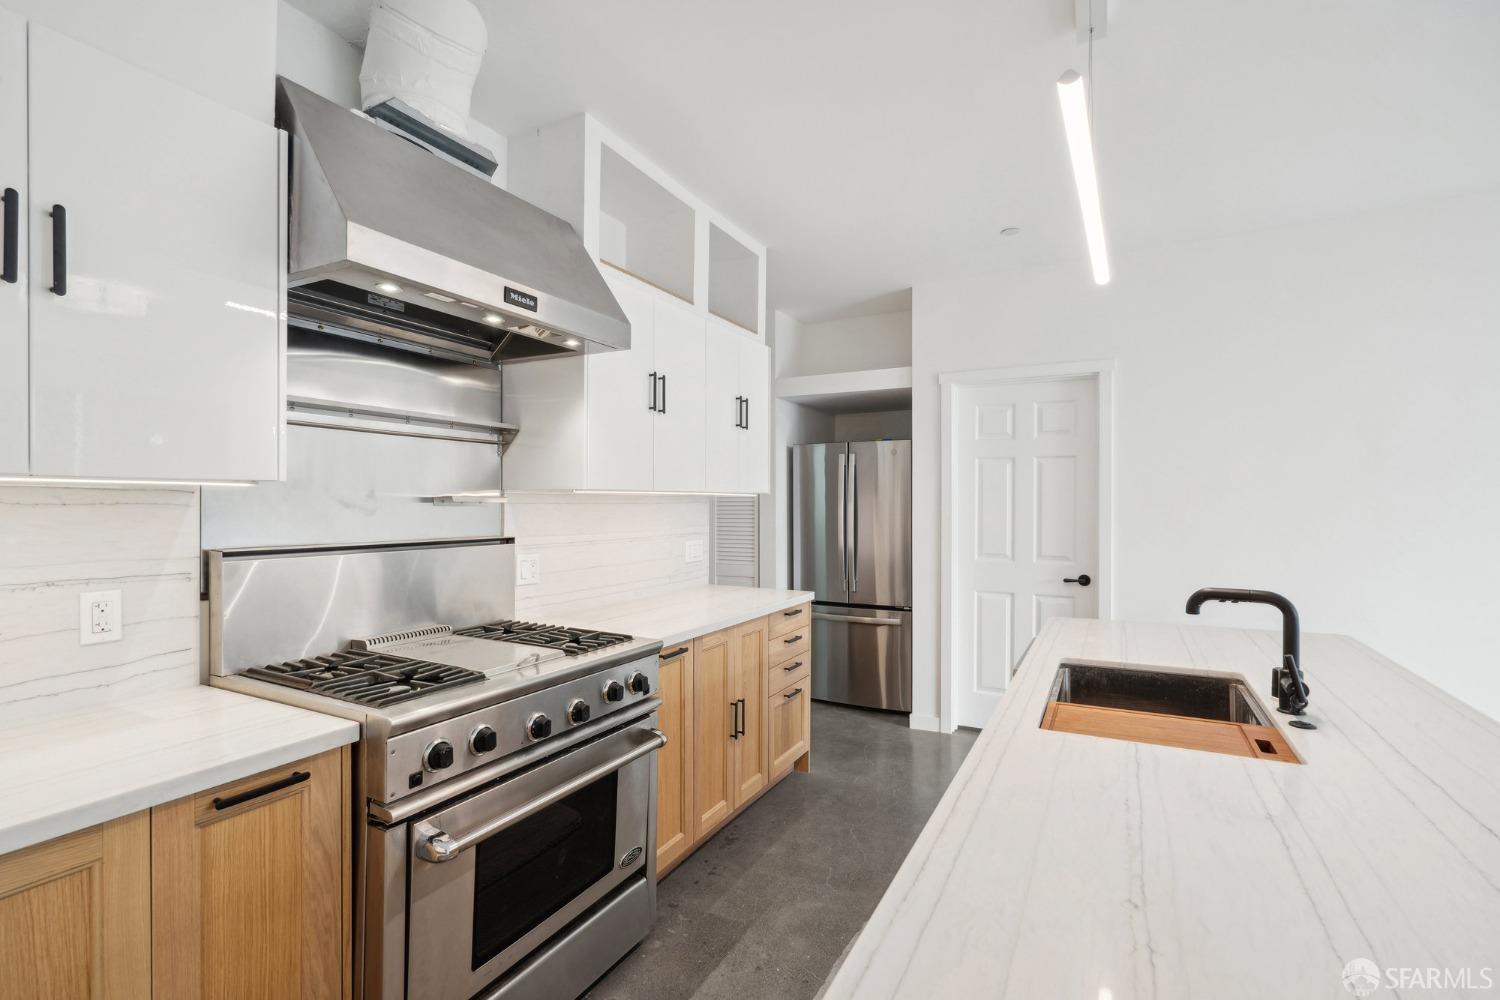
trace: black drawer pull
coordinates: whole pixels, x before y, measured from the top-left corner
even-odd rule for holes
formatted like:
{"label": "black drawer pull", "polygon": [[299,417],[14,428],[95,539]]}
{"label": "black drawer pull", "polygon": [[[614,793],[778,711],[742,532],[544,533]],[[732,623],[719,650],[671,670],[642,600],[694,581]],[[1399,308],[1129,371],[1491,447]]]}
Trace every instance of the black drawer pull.
{"label": "black drawer pull", "polygon": [[286,777],[246,791],[222,798],[216,797],[211,801],[215,810],[224,810],[265,795],[305,782],[311,777],[310,772],[297,771]]}
{"label": "black drawer pull", "polygon": [[804,637],[800,633],[789,638],[783,640],[784,644],[793,644],[799,641]]}
{"label": "black drawer pull", "polygon": [[784,695],[784,699],[789,700],[796,697],[802,693],[803,689],[799,687]]}
{"label": "black drawer pull", "polygon": [[798,608],[783,612],[783,616],[788,618],[800,615],[805,610],[801,608]]}
{"label": "black drawer pull", "polygon": [[659,654],[660,661],[668,661],[674,659],[688,652],[690,647],[683,646],[669,652],[664,652]]}
{"label": "black drawer pull", "polygon": [[59,204],[54,204],[50,213],[53,231],[52,248],[53,281],[50,290],[58,296],[66,295],[67,285],[66,208]]}
{"label": "black drawer pull", "polygon": [[789,672],[796,670],[804,665],[804,661],[795,661],[790,664],[783,667],[784,671]]}
{"label": "black drawer pull", "polygon": [[19,195],[15,188],[5,188],[3,195],[3,263],[0,263],[0,279],[7,283],[16,283],[18,279]]}

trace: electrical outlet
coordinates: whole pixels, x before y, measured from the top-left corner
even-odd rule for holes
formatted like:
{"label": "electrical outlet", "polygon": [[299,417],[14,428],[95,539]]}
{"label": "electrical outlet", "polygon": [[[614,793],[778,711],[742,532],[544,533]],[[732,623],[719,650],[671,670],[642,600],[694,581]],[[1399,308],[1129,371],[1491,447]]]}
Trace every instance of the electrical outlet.
{"label": "electrical outlet", "polygon": [[540,584],[540,557],[536,555],[525,555],[517,557],[516,568],[516,583],[519,587]]}
{"label": "electrical outlet", "polygon": [[685,561],[688,563],[693,563],[702,562],[704,558],[704,542],[701,540],[691,540],[686,542]]}
{"label": "electrical outlet", "polygon": [[79,637],[81,645],[87,645],[117,641],[123,637],[121,592],[117,590],[85,593],[80,595]]}

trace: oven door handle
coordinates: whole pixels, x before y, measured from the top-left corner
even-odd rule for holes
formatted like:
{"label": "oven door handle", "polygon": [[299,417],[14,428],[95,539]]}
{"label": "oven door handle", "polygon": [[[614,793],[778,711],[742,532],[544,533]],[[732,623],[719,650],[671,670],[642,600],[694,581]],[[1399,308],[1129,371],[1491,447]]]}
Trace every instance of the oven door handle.
{"label": "oven door handle", "polygon": [[423,838],[416,850],[418,856],[429,862],[438,863],[451,860],[469,848],[572,794],[582,788],[665,746],[668,738],[661,731],[652,729],[646,740],[620,756],[588,770],[527,803],[499,815],[472,829],[456,835],[445,832],[426,822],[418,824],[418,835]]}

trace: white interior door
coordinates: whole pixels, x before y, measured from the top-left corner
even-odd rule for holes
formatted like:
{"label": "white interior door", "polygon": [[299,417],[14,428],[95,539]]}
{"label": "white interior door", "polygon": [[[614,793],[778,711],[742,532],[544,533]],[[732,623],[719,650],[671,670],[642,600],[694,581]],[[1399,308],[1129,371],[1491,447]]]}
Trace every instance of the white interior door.
{"label": "white interior door", "polygon": [[704,492],[706,485],[706,434],[705,419],[706,335],[704,317],[686,304],[679,304],[662,297],[655,305],[654,364],[660,377],[659,411],[654,422],[654,490],[675,492]]}
{"label": "white interior door", "polygon": [[1046,620],[1056,616],[1097,617],[1098,582],[1098,389],[1095,377],[955,387],[951,412],[953,457],[949,504],[954,592],[951,599],[955,723],[981,727],[992,714],[1020,656]]}
{"label": "white interior door", "polygon": [[33,23],[29,25],[28,127],[31,246],[30,332],[31,472],[40,475],[204,480],[277,479],[282,422],[279,233],[284,207],[278,200],[278,137],[276,129]]}
{"label": "white interior door", "polygon": [[588,489],[647,491],[653,489],[655,413],[659,391],[653,365],[655,313],[654,295],[643,286],[624,276],[609,275],[606,279],[631,324],[631,347],[627,350],[591,350],[586,360],[587,461]]}
{"label": "white interior door", "polygon": [[28,383],[27,152],[26,24],[17,16],[0,8],[0,189],[5,195],[4,217],[0,217],[0,237],[3,241],[5,271],[0,282],[0,474],[25,474],[28,470]]}

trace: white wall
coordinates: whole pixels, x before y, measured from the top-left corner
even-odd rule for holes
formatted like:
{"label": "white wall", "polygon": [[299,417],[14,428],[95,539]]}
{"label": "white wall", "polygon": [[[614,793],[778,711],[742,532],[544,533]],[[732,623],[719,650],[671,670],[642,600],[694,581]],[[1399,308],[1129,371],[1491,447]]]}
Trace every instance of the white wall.
{"label": "white wall", "polygon": [[[1412,208],[1117,255],[1113,285],[1095,288],[1084,262],[923,284],[914,293],[915,712],[934,715],[938,701],[939,372],[1097,358],[1117,358],[1115,535],[1117,618],[1180,622],[1186,595],[1199,586],[1259,587],[1283,592],[1299,606],[1305,631],[1350,634],[1490,714],[1500,717],[1500,615],[1494,608],[1493,579],[1500,557],[1500,396],[1492,384],[1500,365],[1500,190]],[[1213,605],[1202,622],[1278,627],[1274,610]],[[1309,682],[1317,699],[1317,662],[1308,662]]]}
{"label": "white wall", "polygon": [[[577,602],[620,600],[649,596],[709,583],[710,498],[690,496],[579,495],[510,493],[506,506],[505,531],[516,538],[516,557],[535,555],[541,558],[541,583],[516,588],[517,616],[546,620],[552,610]],[[685,562],[687,542],[702,541],[705,557],[697,563]],[[587,626],[587,622],[559,622]]]}
{"label": "white wall", "polygon": [[779,340],[775,369],[776,377],[828,374],[841,372],[903,367],[911,364],[912,313],[907,310],[814,323],[802,323],[783,341]]}
{"label": "white wall", "polygon": [[840,441],[862,441],[911,438],[912,416],[909,409],[862,413],[840,413],[833,416],[833,437],[829,440]]}
{"label": "white wall", "polygon": [[[118,698],[198,684],[199,602],[198,498],[197,490],[0,486],[0,724],[84,709]],[[120,590],[123,633],[119,641],[85,646],[79,644],[79,595],[100,590]]]}

